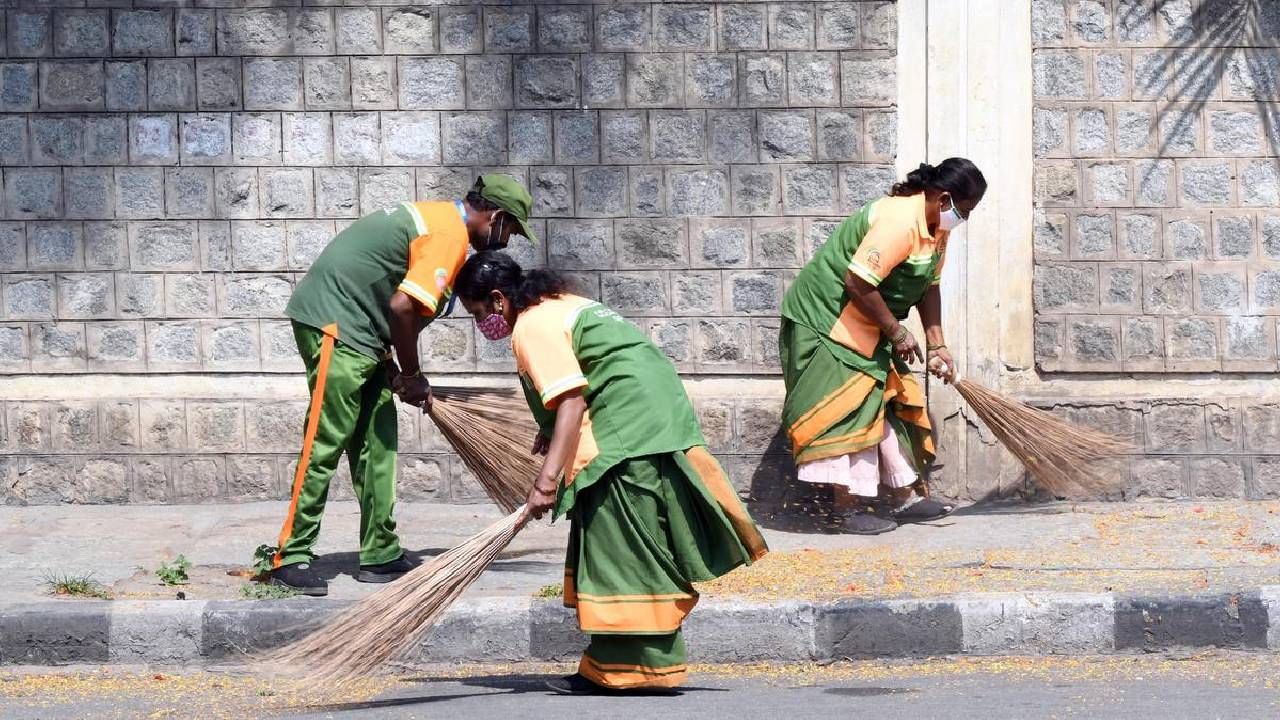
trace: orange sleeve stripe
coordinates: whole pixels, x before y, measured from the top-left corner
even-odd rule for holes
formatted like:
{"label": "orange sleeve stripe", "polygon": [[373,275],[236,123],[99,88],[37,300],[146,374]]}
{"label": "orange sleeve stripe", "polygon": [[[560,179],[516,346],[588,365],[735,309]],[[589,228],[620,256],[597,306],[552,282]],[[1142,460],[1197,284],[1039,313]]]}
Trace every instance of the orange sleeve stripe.
{"label": "orange sleeve stripe", "polygon": [[417,203],[403,202],[402,206],[406,208],[414,222],[416,230],[419,236],[428,234],[428,226],[423,215]]}
{"label": "orange sleeve stripe", "polygon": [[547,388],[541,393],[541,399],[545,407],[550,409],[553,402],[562,395],[576,388],[587,387],[589,383],[583,374],[579,373],[561,379],[549,384]]}
{"label": "orange sleeve stripe", "polygon": [[434,313],[438,305],[438,300],[418,284],[408,279],[404,279],[398,287],[398,290],[408,295],[424,305]]}
{"label": "orange sleeve stripe", "polygon": [[881,284],[883,280],[871,270],[865,267],[855,259],[850,264],[848,268],[853,274],[861,278],[872,286],[875,287]]}

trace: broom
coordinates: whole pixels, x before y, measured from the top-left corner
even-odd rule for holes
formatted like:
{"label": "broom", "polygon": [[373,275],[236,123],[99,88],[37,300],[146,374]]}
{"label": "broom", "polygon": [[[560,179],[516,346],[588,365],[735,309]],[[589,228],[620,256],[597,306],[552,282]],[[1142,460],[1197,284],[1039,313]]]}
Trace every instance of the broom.
{"label": "broom", "polygon": [[541,459],[531,454],[528,442],[539,432],[524,402],[512,392],[450,388],[434,391],[434,401],[427,412],[448,442],[480,483],[488,496],[505,512],[511,513],[524,502],[541,467]]}
{"label": "broom", "polygon": [[300,668],[308,680],[320,683],[339,683],[371,674],[382,664],[417,643],[448,608],[484,571],[510,542],[522,525],[518,523],[523,512],[521,508],[467,540],[343,611],[324,626],[297,641],[265,656],[260,662],[287,671]]}
{"label": "broom", "polygon": [[1096,496],[1114,489],[1115,481],[1098,471],[1095,463],[1132,450],[1132,445],[1100,432],[1071,425],[1044,411],[1013,400],[974,382],[961,379],[958,373],[951,384],[1002,445],[1014,455],[1041,486],[1058,497],[1065,497],[1077,490]]}

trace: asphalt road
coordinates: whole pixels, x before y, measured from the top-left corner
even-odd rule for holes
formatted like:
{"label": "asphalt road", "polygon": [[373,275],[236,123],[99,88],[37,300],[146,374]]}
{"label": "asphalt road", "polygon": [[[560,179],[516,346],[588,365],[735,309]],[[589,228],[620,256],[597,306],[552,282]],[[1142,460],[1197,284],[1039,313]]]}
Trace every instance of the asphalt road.
{"label": "asphalt road", "polygon": [[929,719],[1152,718],[1280,718],[1280,657],[1223,654],[1183,659],[1143,657],[1076,659],[933,660],[910,663],[846,663],[831,667],[789,666],[703,669],[678,697],[563,697],[547,694],[541,682],[565,668],[511,667],[470,670],[449,669],[393,677],[337,691],[322,699],[312,690],[250,676],[191,671],[174,673],[65,671],[50,675],[44,670],[0,675],[0,718],[52,720],[66,718],[330,718],[487,720],[505,718],[562,720],[566,717],[661,718],[804,720],[852,717]]}

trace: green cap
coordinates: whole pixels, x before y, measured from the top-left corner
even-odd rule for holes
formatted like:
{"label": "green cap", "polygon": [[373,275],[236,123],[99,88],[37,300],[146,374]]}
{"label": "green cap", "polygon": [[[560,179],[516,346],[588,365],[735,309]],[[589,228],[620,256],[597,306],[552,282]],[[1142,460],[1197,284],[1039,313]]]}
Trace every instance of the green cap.
{"label": "green cap", "polygon": [[482,197],[498,206],[517,221],[519,233],[533,242],[537,242],[537,238],[529,228],[529,215],[532,203],[532,199],[528,191],[517,181],[505,174],[481,174],[476,183],[476,188]]}

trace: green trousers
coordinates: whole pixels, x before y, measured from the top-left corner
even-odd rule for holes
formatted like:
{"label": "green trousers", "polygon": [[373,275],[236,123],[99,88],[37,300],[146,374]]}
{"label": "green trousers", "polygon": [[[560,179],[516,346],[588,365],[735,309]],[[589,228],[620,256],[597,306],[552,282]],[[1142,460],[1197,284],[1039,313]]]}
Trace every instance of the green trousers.
{"label": "green trousers", "polygon": [[392,517],[395,501],[398,424],[393,395],[382,363],[334,340],[337,329],[332,327],[323,331],[294,321],[294,336],[306,369],[311,398],[298,466],[295,474],[288,513],[279,537],[275,566],[312,561],[331,479],[346,452],[356,496],[360,505],[360,565],[382,564],[397,559],[402,553]]}

